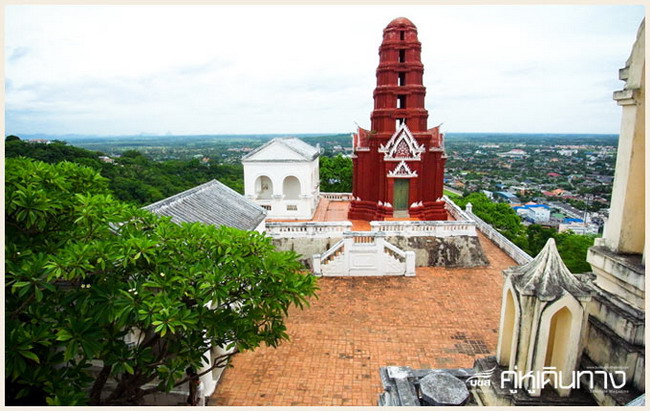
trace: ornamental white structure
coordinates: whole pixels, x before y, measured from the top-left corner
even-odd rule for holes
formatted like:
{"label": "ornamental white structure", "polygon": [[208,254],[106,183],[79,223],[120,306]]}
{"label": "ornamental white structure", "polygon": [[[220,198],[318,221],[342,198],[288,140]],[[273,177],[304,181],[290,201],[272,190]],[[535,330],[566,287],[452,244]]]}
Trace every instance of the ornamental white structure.
{"label": "ornamental white structure", "polygon": [[311,219],[317,206],[320,194],[319,187],[319,161],[320,149],[310,145],[297,138],[276,138],[254,150],[242,158],[244,173],[245,195],[265,209],[269,218],[290,219]]}

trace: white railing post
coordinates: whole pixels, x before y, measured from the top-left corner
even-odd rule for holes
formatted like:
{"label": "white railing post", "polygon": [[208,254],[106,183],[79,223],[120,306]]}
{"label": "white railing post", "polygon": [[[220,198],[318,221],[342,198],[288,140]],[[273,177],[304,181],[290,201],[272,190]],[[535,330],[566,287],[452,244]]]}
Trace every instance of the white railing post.
{"label": "white railing post", "polygon": [[413,251],[406,251],[405,254],[405,266],[406,270],[405,272],[405,276],[415,276],[415,252]]}
{"label": "white railing post", "polygon": [[312,258],[313,273],[317,276],[321,276],[322,275],[321,262],[321,254],[314,254]]}
{"label": "white railing post", "polygon": [[377,256],[377,260],[379,271],[379,275],[385,275],[387,266],[386,261],[387,257],[384,250],[385,246],[385,241],[384,236],[385,234],[381,232],[377,232],[375,235],[374,241],[376,249]]}
{"label": "white railing post", "polygon": [[351,236],[344,238],[344,256],[343,254],[344,262],[344,269],[348,276],[349,275],[351,267],[350,255],[354,244],[354,238]]}

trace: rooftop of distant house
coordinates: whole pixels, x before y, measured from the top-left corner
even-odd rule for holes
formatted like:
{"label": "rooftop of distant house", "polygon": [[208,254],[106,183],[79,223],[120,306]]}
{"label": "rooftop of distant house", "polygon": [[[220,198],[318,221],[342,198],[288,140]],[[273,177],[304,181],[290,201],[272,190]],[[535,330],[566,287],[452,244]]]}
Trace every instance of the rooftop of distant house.
{"label": "rooftop of distant house", "polygon": [[549,209],[551,208],[547,205],[543,204],[525,204],[523,205],[513,205],[513,209],[523,209],[540,208]]}

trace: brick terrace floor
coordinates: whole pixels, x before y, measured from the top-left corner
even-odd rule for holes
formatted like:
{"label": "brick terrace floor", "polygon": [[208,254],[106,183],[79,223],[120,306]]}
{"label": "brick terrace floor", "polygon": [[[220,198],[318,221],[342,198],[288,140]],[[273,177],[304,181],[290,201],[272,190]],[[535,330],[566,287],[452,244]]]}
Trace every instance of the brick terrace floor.
{"label": "brick terrace floor", "polygon": [[393,365],[408,366],[414,368],[442,368],[471,367],[476,357],[493,354],[496,347],[502,283],[501,270],[516,263],[486,238],[479,234],[481,243],[490,261],[490,266],[470,269],[464,268],[427,267],[417,269],[417,277],[337,278],[319,278],[319,299],[313,299],[310,309],[290,309],[287,325],[291,341],[282,343],[277,349],[264,347],[234,356],[232,363],[235,367],[226,369],[209,405],[251,406],[272,405],[376,405],[378,394],[382,391],[378,367]]}

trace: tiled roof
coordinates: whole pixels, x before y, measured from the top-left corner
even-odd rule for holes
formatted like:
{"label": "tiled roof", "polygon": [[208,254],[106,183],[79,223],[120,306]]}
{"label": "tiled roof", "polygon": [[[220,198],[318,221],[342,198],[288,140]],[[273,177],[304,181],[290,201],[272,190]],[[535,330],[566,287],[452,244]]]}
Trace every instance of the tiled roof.
{"label": "tiled roof", "polygon": [[206,183],[144,207],[144,209],[160,215],[172,217],[172,221],[176,223],[187,222],[199,222],[219,226],[223,225],[244,230],[253,230],[266,218],[266,211],[258,205],[216,180],[212,180]]}
{"label": "tiled roof", "polygon": [[245,161],[253,156],[257,153],[272,145],[272,144],[279,143],[285,146],[299,155],[306,161],[311,161],[318,157],[320,153],[319,149],[295,137],[284,137],[282,138],[275,138],[263,145],[250,152],[246,155],[242,157],[242,161]]}

